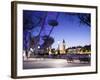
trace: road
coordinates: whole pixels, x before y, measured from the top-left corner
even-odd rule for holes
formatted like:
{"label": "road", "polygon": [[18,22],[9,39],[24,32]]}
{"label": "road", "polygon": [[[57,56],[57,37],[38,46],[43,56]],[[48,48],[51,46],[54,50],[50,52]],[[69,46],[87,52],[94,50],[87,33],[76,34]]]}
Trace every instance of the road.
{"label": "road", "polygon": [[42,58],[30,58],[23,61],[23,69],[33,69],[46,68],[56,68],[69,67],[75,67],[86,66],[90,66],[90,63],[81,63],[83,62],[79,63],[81,62],[77,60],[69,63],[66,59],[56,59]]}

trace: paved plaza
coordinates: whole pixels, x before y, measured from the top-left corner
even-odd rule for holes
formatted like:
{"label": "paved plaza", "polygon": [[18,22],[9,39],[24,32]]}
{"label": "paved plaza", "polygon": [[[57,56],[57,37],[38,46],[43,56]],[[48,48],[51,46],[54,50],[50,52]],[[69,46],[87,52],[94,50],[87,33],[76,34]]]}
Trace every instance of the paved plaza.
{"label": "paved plaza", "polygon": [[90,63],[85,62],[81,62],[78,60],[74,60],[73,62],[69,62],[65,59],[58,59],[44,58],[27,58],[29,59],[25,59],[23,62],[23,69],[33,69],[46,68],[56,68],[69,67],[77,67],[86,66],[90,66]]}

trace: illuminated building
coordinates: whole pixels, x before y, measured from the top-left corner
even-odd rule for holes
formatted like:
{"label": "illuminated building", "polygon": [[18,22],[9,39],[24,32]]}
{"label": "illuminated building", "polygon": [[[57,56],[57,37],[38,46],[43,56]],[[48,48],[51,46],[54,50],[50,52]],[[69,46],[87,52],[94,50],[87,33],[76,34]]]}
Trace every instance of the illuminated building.
{"label": "illuminated building", "polygon": [[65,40],[63,40],[61,44],[59,46],[59,50],[60,54],[65,54],[66,52],[66,47]]}

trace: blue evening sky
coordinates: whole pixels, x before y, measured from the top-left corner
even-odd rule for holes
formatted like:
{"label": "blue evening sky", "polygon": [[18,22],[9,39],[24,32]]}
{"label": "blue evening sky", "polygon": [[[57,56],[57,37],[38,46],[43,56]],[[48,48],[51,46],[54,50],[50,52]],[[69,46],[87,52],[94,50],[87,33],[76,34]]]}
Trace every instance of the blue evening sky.
{"label": "blue evening sky", "polygon": [[[78,46],[82,46],[86,45],[91,44],[91,38],[90,40],[91,36],[91,27],[90,27],[85,24],[80,24],[79,19],[76,15],[70,15],[70,13],[67,14],[67,11],[66,13],[60,12],[61,13],[53,12],[47,12],[47,17],[44,24],[44,29],[41,33],[41,35],[46,34],[46,36],[49,32],[51,28],[50,24],[49,26],[48,24],[48,20],[55,19],[58,13],[59,15],[57,19],[58,23],[58,26],[55,26],[53,30],[50,35],[50,36],[54,38],[55,42],[53,43],[52,48],[57,48],[58,46],[58,41],[61,43],[64,39],[67,47]],[[28,12],[33,14],[30,14],[33,16],[37,15],[35,16],[39,15],[40,17],[40,13],[45,13],[42,11],[27,11],[26,9],[27,14]],[[39,33],[41,25],[37,25],[39,26],[37,27],[33,30],[32,31],[33,37],[35,34],[35,36]],[[44,15],[41,14],[43,18]],[[72,14],[77,14],[75,13],[74,13]],[[41,41],[42,43],[42,40]]]}
{"label": "blue evening sky", "polygon": [[[61,14],[61,16],[60,14],[58,19],[59,25],[58,26],[54,28],[51,34],[51,36],[53,36],[55,40],[55,42],[52,46],[52,47],[56,47],[57,43],[58,45],[57,41],[59,41],[61,43],[63,40],[64,39],[66,43],[67,48],[68,47],[75,46],[80,46],[78,45],[82,46],[87,45],[91,43],[90,40],[90,30],[91,32],[90,28],[92,28],[84,24],[80,24],[78,18],[75,16],[69,17],[71,16],[66,16],[63,14]],[[73,19],[70,19],[71,18]]]}

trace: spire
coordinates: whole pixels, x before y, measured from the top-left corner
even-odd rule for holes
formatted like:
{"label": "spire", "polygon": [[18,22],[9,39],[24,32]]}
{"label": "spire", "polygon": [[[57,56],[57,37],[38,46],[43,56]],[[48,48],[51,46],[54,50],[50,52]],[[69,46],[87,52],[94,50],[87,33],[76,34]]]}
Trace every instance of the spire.
{"label": "spire", "polygon": [[63,38],[63,43],[65,43],[65,40]]}
{"label": "spire", "polygon": [[63,38],[63,50],[65,50],[65,45],[66,47],[65,43],[65,40]]}

